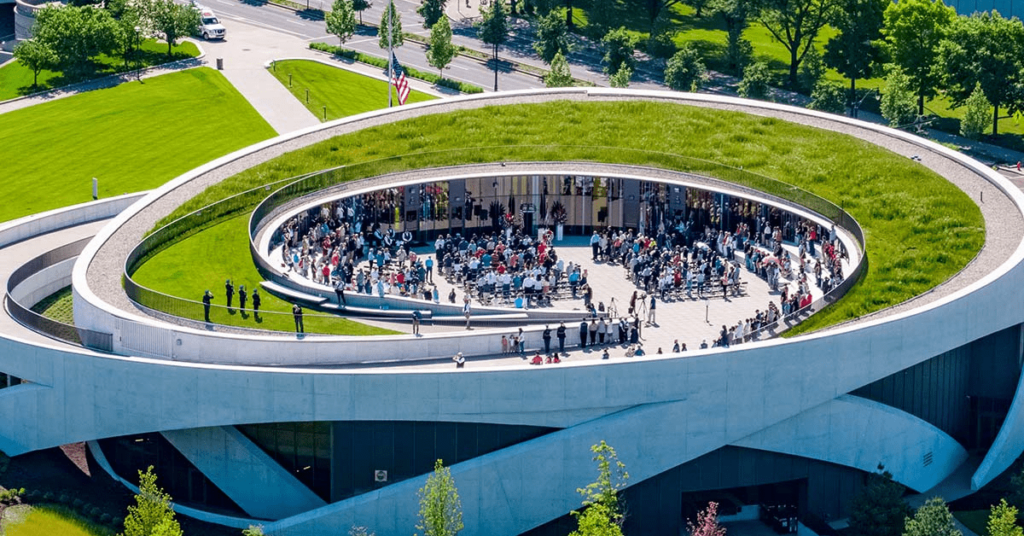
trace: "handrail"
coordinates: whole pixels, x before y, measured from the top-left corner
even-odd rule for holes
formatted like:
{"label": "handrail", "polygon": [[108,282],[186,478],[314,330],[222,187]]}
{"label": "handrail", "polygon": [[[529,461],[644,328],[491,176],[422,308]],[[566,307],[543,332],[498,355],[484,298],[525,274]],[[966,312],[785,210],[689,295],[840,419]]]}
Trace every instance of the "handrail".
{"label": "handrail", "polygon": [[[203,310],[201,302],[171,296],[142,286],[132,279],[132,275],[146,260],[171,244],[235,213],[253,207],[248,226],[251,255],[262,277],[279,284],[294,285],[282,280],[257,250],[254,240],[262,223],[284,205],[309,194],[329,188],[351,189],[350,181],[368,178],[382,179],[389,173],[427,169],[435,172],[449,167],[464,169],[469,165],[503,162],[502,152],[527,149],[538,162],[582,162],[646,166],[650,168],[701,174],[727,182],[762,197],[771,197],[815,212],[853,235],[862,260],[839,286],[809,307],[814,312],[842,296],[859,277],[865,260],[863,232],[858,223],[838,205],[800,188],[766,176],[716,162],[661,152],[600,146],[570,146],[516,145],[480,147],[415,153],[361,162],[305,174],[261,185],[218,201],[176,219],[151,233],[130,251],[124,266],[123,282],[128,298],[142,309],[154,311],[196,322]],[[202,322],[207,329],[221,323],[212,318],[224,312],[234,315],[233,308],[213,305],[211,309],[211,323]],[[608,151],[628,155],[619,162],[607,162]],[[454,161],[465,162],[457,166],[436,166]],[[263,333],[280,335],[282,331],[254,330]],[[341,318],[333,315],[305,315],[311,317]],[[263,315],[290,315],[290,313],[262,312]],[[263,194],[278,185],[282,185],[268,195]],[[366,187],[364,180],[357,187]]]}

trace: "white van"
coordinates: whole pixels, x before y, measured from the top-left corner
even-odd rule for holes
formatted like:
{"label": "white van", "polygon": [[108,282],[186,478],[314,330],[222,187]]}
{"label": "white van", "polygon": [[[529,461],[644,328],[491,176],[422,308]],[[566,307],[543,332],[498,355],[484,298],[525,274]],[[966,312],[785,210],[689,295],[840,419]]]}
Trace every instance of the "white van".
{"label": "white van", "polygon": [[207,40],[216,39],[224,39],[226,36],[226,29],[220,22],[211,9],[198,5],[194,5],[200,14],[200,33],[203,39]]}

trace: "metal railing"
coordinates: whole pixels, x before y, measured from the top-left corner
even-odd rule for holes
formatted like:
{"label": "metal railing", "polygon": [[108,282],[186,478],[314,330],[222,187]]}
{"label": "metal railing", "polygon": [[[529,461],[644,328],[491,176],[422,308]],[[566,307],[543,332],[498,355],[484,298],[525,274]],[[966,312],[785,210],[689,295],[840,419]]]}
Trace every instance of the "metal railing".
{"label": "metal railing", "polygon": [[39,314],[15,300],[12,295],[13,290],[35,273],[61,262],[77,257],[93,237],[89,237],[62,246],[38,256],[25,263],[12,273],[8,280],[5,299],[5,307],[10,316],[27,328],[58,340],[106,352],[112,352],[112,334],[95,331],[56,321]]}
{"label": "metal railing", "polygon": [[[442,171],[448,169],[462,173],[472,164],[523,163],[517,156],[528,154],[532,163],[578,162],[636,166],[695,174],[729,183],[730,189],[810,210],[850,232],[858,243],[861,261],[841,284],[813,304],[787,317],[816,311],[839,298],[858,280],[865,261],[863,232],[858,223],[838,205],[800,188],[766,176],[716,162],[660,152],[599,146],[559,146],[514,145],[479,147],[408,154],[352,164],[297,176],[262,185],[231,196],[180,217],[153,231],[132,250],[126,259],[123,283],[127,296],[142,309],[182,319],[189,324],[199,322],[206,330],[221,324],[231,329],[273,334],[292,329],[267,329],[235,328],[235,315],[242,314],[241,310],[218,305],[210,307],[210,323],[206,321],[202,302],[168,295],[138,284],[131,277],[144,262],[167,247],[229,217],[252,208],[248,227],[251,256],[261,276],[267,280],[293,288],[295,283],[283,275],[258,252],[255,240],[263,224],[299,199],[331,189],[333,195],[349,189],[372,187],[374,183],[387,184],[389,174],[418,170]],[[314,324],[341,320],[340,316],[305,314],[304,321],[308,324],[312,318]],[[291,313],[260,311],[263,318],[277,319],[279,315],[290,317]],[[774,335],[769,326],[759,331]],[[356,179],[375,179],[352,184]]]}

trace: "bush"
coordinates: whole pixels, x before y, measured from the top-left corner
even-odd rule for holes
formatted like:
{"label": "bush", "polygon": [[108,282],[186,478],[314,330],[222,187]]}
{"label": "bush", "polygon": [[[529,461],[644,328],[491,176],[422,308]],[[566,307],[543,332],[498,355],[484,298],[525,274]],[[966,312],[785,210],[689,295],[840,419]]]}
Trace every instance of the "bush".
{"label": "bush", "polygon": [[772,82],[772,74],[768,65],[762,62],[758,62],[747,66],[744,70],[743,78],[739,86],[739,96],[752,99],[766,99],[769,94],[769,88]]}
{"label": "bush", "polygon": [[44,501],[51,502],[54,500],[54,494],[48,491],[43,494],[42,498]]}
{"label": "bush", "polygon": [[[441,77],[435,74],[423,72],[410,67],[403,67],[407,76],[469,94],[482,93],[483,89],[478,86]],[[367,55],[360,52],[337,46],[321,43],[310,43],[309,48],[316,50],[331,53],[337,56],[386,69],[388,65],[387,60]]]}
{"label": "bush", "polygon": [[917,109],[916,98],[911,87],[911,79],[897,66],[890,64],[882,93],[880,106],[883,117],[888,120],[891,126],[900,126],[911,122],[917,117]]}
{"label": "bush", "polygon": [[676,53],[677,49],[676,45],[672,39],[672,35],[668,32],[663,31],[653,36],[647,40],[646,47],[647,53],[653,57],[662,58],[671,58]]}
{"label": "bush", "polygon": [[70,497],[65,493],[62,493],[58,496],[57,501],[62,504],[66,504],[70,501]]}
{"label": "bush", "polygon": [[75,498],[72,503],[72,507],[77,511],[81,509],[81,508],[84,503],[84,501],[78,498]]}
{"label": "bush", "polygon": [[992,113],[990,104],[981,88],[979,82],[965,104],[965,113],[960,123],[961,127],[961,135],[972,140],[979,140],[982,136],[988,126]]}
{"label": "bush", "polygon": [[103,513],[99,518],[99,522],[102,524],[106,525],[110,524],[112,517],[111,515],[107,513]]}
{"label": "bush", "polygon": [[846,97],[844,89],[837,84],[821,79],[817,84],[811,94],[812,102],[807,106],[811,109],[837,114],[844,114],[846,110]]}
{"label": "bush", "polygon": [[665,81],[670,88],[679,91],[696,91],[704,83],[707,76],[705,65],[696,49],[687,44],[668,61],[665,71]]}
{"label": "bush", "polygon": [[98,507],[94,507],[89,510],[89,516],[93,519],[98,521],[103,514],[102,510]]}

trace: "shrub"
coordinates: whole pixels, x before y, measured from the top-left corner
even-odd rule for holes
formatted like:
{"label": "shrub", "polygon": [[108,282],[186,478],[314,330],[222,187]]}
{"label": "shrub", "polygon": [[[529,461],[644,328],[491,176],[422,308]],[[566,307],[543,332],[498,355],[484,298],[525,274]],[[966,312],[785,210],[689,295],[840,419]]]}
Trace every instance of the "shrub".
{"label": "shrub", "polygon": [[[441,77],[435,74],[425,72],[409,67],[404,67],[407,76],[469,94],[484,92],[481,87]],[[388,65],[387,60],[367,55],[360,52],[337,46],[321,43],[310,43],[309,48],[316,50],[331,53],[337,56],[386,69]]]}
{"label": "shrub", "polygon": [[687,44],[668,61],[665,71],[665,81],[670,88],[679,91],[695,91],[703,84],[707,77],[705,65],[696,49]]}
{"label": "shrub", "polygon": [[811,109],[837,114],[841,114],[845,113],[846,107],[846,97],[844,89],[837,84],[821,79],[817,84],[811,94],[812,102],[807,106]]}
{"label": "shrub", "polygon": [[72,507],[76,510],[80,510],[85,501],[81,500],[83,499],[75,498],[72,503]]}
{"label": "shrub", "polygon": [[672,39],[672,35],[668,32],[664,31],[656,34],[647,40],[646,45],[646,52],[653,57],[662,58],[670,58],[676,53],[677,49],[675,43]]}
{"label": "shrub", "polygon": [[42,498],[44,501],[51,502],[54,500],[54,494],[48,491],[43,494]]}
{"label": "shrub", "polygon": [[93,519],[98,521],[103,514],[102,510],[98,507],[94,507],[89,510],[89,516]]}
{"label": "shrub", "polygon": [[99,518],[99,522],[102,524],[106,525],[110,524],[112,517],[111,515],[107,513],[103,513]]}
{"label": "shrub", "polygon": [[752,99],[766,99],[769,94],[769,87],[772,81],[772,74],[768,64],[761,62],[757,62],[746,67],[744,70],[743,78],[739,86],[739,96]]}
{"label": "shrub", "polygon": [[122,527],[124,523],[124,519],[119,517],[115,517],[111,519],[110,525],[114,528]]}
{"label": "shrub", "polygon": [[984,93],[981,88],[979,82],[965,104],[965,112],[964,116],[961,120],[961,135],[973,140],[979,140],[982,136],[989,123],[991,115],[991,106]]}

